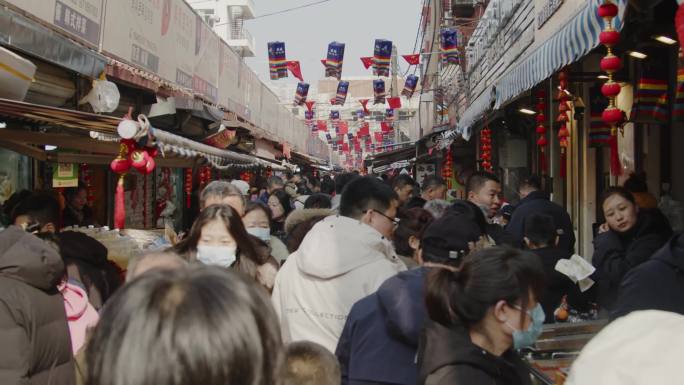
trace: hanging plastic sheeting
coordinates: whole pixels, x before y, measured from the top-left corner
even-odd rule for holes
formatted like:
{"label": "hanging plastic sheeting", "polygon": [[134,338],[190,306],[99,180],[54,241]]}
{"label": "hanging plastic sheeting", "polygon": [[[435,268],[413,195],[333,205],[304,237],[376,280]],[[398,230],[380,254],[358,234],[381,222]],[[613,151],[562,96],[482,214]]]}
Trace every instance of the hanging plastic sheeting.
{"label": "hanging plastic sheeting", "polygon": [[269,42],[268,45],[269,64],[270,80],[276,80],[288,77],[288,69],[286,57],[285,47],[285,43],[276,41],[277,42]]}
{"label": "hanging plastic sheeting", "polygon": [[340,81],[341,77],[344,57],[345,45],[344,43],[336,42],[331,42],[328,47],[327,58],[325,62],[325,77],[335,77]]}
{"label": "hanging plastic sheeting", "polygon": [[299,82],[297,87],[296,92],[294,99],[294,104],[295,106],[299,106],[303,105],[306,101],[308,94],[310,85],[307,83],[303,82]]}
{"label": "hanging plastic sheeting", "polygon": [[381,79],[377,79],[373,81],[374,99],[374,104],[385,104],[386,93],[385,82],[385,81]]}
{"label": "hanging plastic sheeting", "polygon": [[381,39],[376,39],[375,42],[373,62],[373,73],[375,76],[379,76],[390,77],[390,66],[392,50],[392,41]]}
{"label": "hanging plastic sheeting", "polygon": [[459,56],[458,47],[457,30],[449,28],[445,28],[440,31],[441,43],[441,53],[442,61],[443,65],[447,65],[451,64],[456,65],[459,63]]}
{"label": "hanging plastic sheeting", "polygon": [[413,95],[416,89],[419,80],[418,76],[411,74],[412,75],[408,75],[405,81],[403,89],[401,93],[401,95],[405,96],[410,99]]}
{"label": "hanging plastic sheeting", "polygon": [[334,104],[339,105],[344,105],[347,97],[349,86],[349,82],[347,81],[340,81],[338,84],[336,96]]}

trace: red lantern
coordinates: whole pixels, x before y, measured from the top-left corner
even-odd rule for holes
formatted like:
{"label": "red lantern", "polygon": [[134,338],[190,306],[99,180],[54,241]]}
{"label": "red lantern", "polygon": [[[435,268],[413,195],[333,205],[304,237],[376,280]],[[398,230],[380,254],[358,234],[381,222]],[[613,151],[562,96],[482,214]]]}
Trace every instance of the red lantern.
{"label": "red lantern", "polygon": [[156,163],[154,159],[155,158],[150,157],[143,171],[141,172],[145,175],[151,174],[155,168],[156,167]]}
{"label": "red lantern", "polygon": [[617,124],[621,122],[623,118],[623,114],[621,110],[615,107],[609,107],[603,111],[602,116],[602,120],[607,124],[612,126]]}
{"label": "red lantern", "polygon": [[613,73],[619,71],[622,67],[622,60],[616,56],[611,53],[601,59],[600,68],[604,71],[609,73]]}
{"label": "red lantern", "polygon": [[611,81],[610,81],[606,83],[601,87],[602,94],[607,98],[613,98],[617,96],[620,92],[621,90],[621,85],[618,83]]}
{"label": "red lantern", "polygon": [[618,13],[618,9],[617,5],[614,4],[609,2],[605,2],[605,3],[599,6],[598,9],[598,13],[599,17],[604,18],[612,18],[616,17]]}
{"label": "red lantern", "polygon": [[537,140],[537,145],[541,147],[545,147],[548,143],[546,137],[542,136]]}
{"label": "red lantern", "polygon": [[612,47],[618,44],[620,40],[620,35],[618,31],[612,30],[607,30],[609,31],[604,31],[600,33],[599,38],[600,41],[603,45]]}

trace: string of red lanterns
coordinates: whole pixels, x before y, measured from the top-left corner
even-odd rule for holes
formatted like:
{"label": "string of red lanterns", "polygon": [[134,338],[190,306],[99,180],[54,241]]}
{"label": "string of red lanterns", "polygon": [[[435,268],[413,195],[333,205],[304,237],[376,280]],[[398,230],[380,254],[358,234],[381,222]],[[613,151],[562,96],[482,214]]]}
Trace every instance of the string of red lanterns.
{"label": "string of red lanterns", "polygon": [[451,147],[446,152],[446,154],[443,162],[442,173],[442,177],[445,181],[449,189],[453,188],[452,187],[452,178],[454,173],[453,170],[453,157]]}
{"label": "string of red lanterns", "polygon": [[191,196],[192,192],[193,176],[193,172],[192,168],[187,168],[185,171],[185,176],[184,191],[186,195],[186,208],[190,209],[191,205]]}
{"label": "string of red lanterns", "polygon": [[614,81],[614,74],[622,68],[622,59],[613,54],[613,47],[619,43],[620,39],[620,34],[613,26],[612,20],[618,15],[618,7],[609,0],[605,0],[598,8],[598,15],[605,20],[605,26],[599,37],[601,44],[605,46],[607,51],[606,56],[601,60],[600,64],[601,70],[607,73],[608,79],[601,89],[602,94],[608,99],[609,103],[602,115],[602,120],[611,127],[610,148],[610,156],[611,174],[617,176],[622,173],[622,169],[619,158],[618,151],[617,127],[624,119],[624,114],[616,105],[615,101],[621,90],[621,85]]}
{"label": "string of red lanterns", "polygon": [[567,71],[563,70],[559,73],[559,90],[558,97],[559,105],[558,110],[559,114],[557,120],[560,124],[558,135],[560,150],[560,169],[559,174],[560,178],[565,179],[567,175],[567,149],[569,146],[569,137],[570,135],[567,124],[569,120],[568,113],[569,109],[568,104],[569,100],[569,96],[567,92],[568,82],[568,76]]}
{"label": "string of red lanterns", "polygon": [[480,135],[480,152],[481,166],[482,170],[487,171],[491,171],[492,167],[491,158],[492,160],[491,152],[492,146],[491,131],[488,127],[481,130]]}
{"label": "string of red lanterns", "polygon": [[547,95],[545,91],[540,89],[537,93],[537,111],[536,122],[537,122],[536,133],[540,136],[536,142],[539,149],[539,154],[540,170],[542,174],[547,174],[547,165],[545,149],[548,144],[546,136],[547,129],[545,125],[545,119],[546,121],[545,113],[547,108],[546,99]]}

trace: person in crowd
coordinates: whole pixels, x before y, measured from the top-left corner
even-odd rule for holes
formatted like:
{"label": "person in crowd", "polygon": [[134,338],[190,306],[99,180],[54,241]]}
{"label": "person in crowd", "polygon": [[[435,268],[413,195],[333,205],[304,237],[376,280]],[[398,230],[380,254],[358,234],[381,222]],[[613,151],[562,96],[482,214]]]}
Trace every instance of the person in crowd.
{"label": "person in crowd", "polygon": [[165,271],[178,269],[187,266],[188,262],[173,252],[167,251],[155,251],[132,257],[129,261],[125,281],[128,282],[149,271],[154,271],[161,270]]}
{"label": "person in crowd", "polygon": [[426,210],[436,219],[440,218],[444,215],[447,210],[451,205],[448,201],[439,199],[435,199],[427,202],[423,207]]}
{"label": "person in crowd", "polygon": [[95,225],[94,215],[92,209],[88,206],[87,195],[87,189],[83,186],[72,188],[68,188],[64,190],[65,207],[62,213],[62,227],[77,226],[84,226]]}
{"label": "person in crowd", "polygon": [[446,198],[447,186],[446,182],[440,177],[434,176],[430,176],[425,178],[422,185],[421,197],[427,202],[438,199],[443,200]]}
{"label": "person in crowd", "polygon": [[334,180],[335,186],[335,195],[332,199],[332,210],[339,210],[340,205],[343,191],[347,184],[353,180],[354,180],[360,177],[357,173],[350,172],[352,173],[343,173],[336,176]]}
{"label": "person in crowd", "polygon": [[64,275],[65,267],[58,250],[49,243],[13,225],[0,232],[0,310],[0,340],[1,344],[0,355],[1,368],[0,377],[0,384],[72,385],[75,380],[75,371],[69,331],[63,299],[57,287]]}
{"label": "person in crowd", "polygon": [[648,191],[648,185],[646,181],[646,175],[642,173],[640,174],[632,173],[627,180],[623,183],[623,187],[632,193],[639,208],[646,209],[653,209],[658,208],[658,201],[655,196]]}
{"label": "person in crowd", "polygon": [[287,235],[286,243],[288,251],[292,253],[296,251],[307,234],[317,223],[327,217],[336,214],[332,209],[303,209],[293,211],[288,217],[285,223],[285,231]]}
{"label": "person in crowd", "polygon": [[23,227],[33,233],[44,232],[49,232],[54,233],[59,231],[61,222],[60,217],[61,210],[59,201],[55,193],[48,191],[36,191],[17,204],[12,213],[11,222],[15,225]]}
{"label": "person in crowd", "polygon": [[333,353],[343,328],[345,319],[351,307],[355,302],[376,290],[385,279],[407,268],[396,255],[390,239],[396,226],[397,196],[391,187],[372,177],[359,177],[346,186],[342,198],[339,215],[326,218],[314,226],[304,239],[297,251],[290,255],[277,276],[272,298],[281,323],[284,339],[288,341],[308,340],[321,344]]}
{"label": "person in crowd", "polygon": [[297,193],[296,197],[292,199],[293,209],[297,210],[305,208],[305,204],[309,197],[313,195],[312,190],[308,186],[306,177],[297,184]]}
{"label": "person in crowd", "polygon": [[239,179],[235,179],[230,182],[233,186],[237,187],[241,194],[241,195],[245,197],[245,199],[249,201],[250,191],[250,184],[247,182],[243,180]]}
{"label": "person in crowd", "polygon": [[14,193],[2,204],[2,226],[6,227],[13,224],[12,215],[15,208],[19,204],[31,195],[31,191],[25,189]]}
{"label": "person in crowd", "polygon": [[573,252],[575,247],[575,236],[572,222],[568,213],[563,207],[551,201],[548,194],[542,190],[541,179],[537,176],[533,175],[524,179],[520,184],[518,189],[521,200],[516,207],[506,228],[506,229],[513,237],[518,247],[523,245],[524,231],[524,225],[528,216],[535,214],[546,214],[551,216],[556,226],[560,241],[558,247]]}
{"label": "person in crowd", "polygon": [[264,242],[268,244],[271,250],[271,255],[275,258],[279,265],[288,257],[289,253],[284,243],[277,237],[271,235],[271,231],[272,215],[269,207],[259,202],[251,202],[247,204],[246,213],[242,219],[246,230],[250,234],[260,239]]}
{"label": "person in crowd", "polygon": [[321,193],[326,194],[332,197],[335,193],[335,182],[329,175],[325,175],[322,179],[321,184]]}
{"label": "person in crowd", "polygon": [[225,204],[230,206],[237,211],[240,216],[244,215],[246,204],[246,199],[239,188],[229,182],[221,180],[217,180],[209,183],[202,191],[199,198],[200,210],[204,210],[208,206],[219,204]]}
{"label": "person in crowd", "polygon": [[284,190],[290,197],[292,199],[296,198],[299,194],[298,193],[298,184],[303,181],[303,177],[298,173],[294,173],[296,174],[289,175],[287,183],[285,185]]}
{"label": "person in crowd", "polygon": [[258,282],[258,267],[270,263],[269,257],[257,252],[254,241],[246,231],[238,212],[228,205],[211,205],[203,210],[195,222],[186,238],[174,246],[174,251],[186,260],[191,262],[198,261],[205,265],[216,266],[233,269],[246,275]]}
{"label": "person in crowd", "polygon": [[84,233],[72,231],[65,231],[57,234],[59,241],[61,253],[66,267],[68,277],[81,283],[85,289],[90,302],[96,310],[100,310],[104,304],[122,284],[122,271],[116,264],[108,259],[108,250],[102,243]]}
{"label": "person in crowd", "polygon": [[315,193],[307,198],[303,208],[308,209],[331,209],[332,205],[331,197],[325,194],[321,193]]}
{"label": "person in crowd", "polygon": [[434,218],[427,210],[416,208],[406,210],[398,213],[399,223],[394,233],[393,242],[395,250],[399,257],[410,270],[419,266],[421,243],[422,236],[424,231],[432,222]]}
{"label": "person in crowd", "polygon": [[510,222],[515,208],[516,207],[509,203],[504,203],[500,208],[495,217],[494,222],[499,224],[505,228]]}
{"label": "person in crowd", "polygon": [[585,312],[590,310],[589,295],[584,295],[580,290],[578,285],[565,275],[555,270],[556,263],[562,259],[567,259],[571,257],[571,252],[564,248],[560,247],[560,238],[556,231],[556,226],[553,217],[543,214],[532,214],[527,216],[524,225],[524,241],[527,248],[533,253],[539,256],[543,266],[546,278],[546,289],[543,296],[539,300],[546,315],[546,323],[554,323],[554,312],[560,305],[564,296],[567,298],[567,302],[570,307],[579,311]]}
{"label": "person in crowd", "polygon": [[265,192],[260,195],[259,201],[267,205],[268,204],[268,200],[273,191],[280,189],[284,189],[285,184],[281,177],[277,176],[272,176],[267,179],[267,187]]}
{"label": "person in crowd", "polygon": [[460,265],[460,261],[471,251],[484,235],[481,231],[467,216],[459,214],[449,214],[431,223],[424,234],[422,252],[417,258],[422,267],[418,269],[402,272],[384,282],[377,291],[356,303],[351,310],[338,344],[336,352],[342,371],[342,385],[382,384],[387,385],[401,384],[414,385],[417,381],[418,370],[415,359],[420,335],[426,316],[424,297],[425,276],[431,269],[440,268],[453,269]]}
{"label": "person in crowd", "polygon": [[500,195],[502,191],[500,181],[495,175],[487,172],[476,172],[470,176],[466,184],[466,192],[467,200],[478,206],[483,212],[488,223],[487,228],[487,233],[494,241],[498,245],[516,246],[520,247],[510,234],[500,226],[492,222],[492,218],[496,215],[501,205]]}
{"label": "person in crowd", "polygon": [[308,186],[312,193],[314,194],[321,193],[321,182],[318,178],[313,176],[309,176],[307,179],[309,183]]}
{"label": "person in crowd", "polygon": [[284,242],[286,237],[284,230],[284,223],[288,216],[294,209],[291,204],[290,196],[283,190],[275,190],[269,198],[268,205],[272,213],[271,228],[271,234],[279,238]]}
{"label": "person in crowd", "polygon": [[341,381],[340,367],[335,356],[323,346],[309,341],[300,341],[291,343],[286,346],[285,358],[286,356],[285,372],[282,385],[340,385]]}
{"label": "person in crowd", "polygon": [[601,309],[609,311],[613,310],[620,285],[625,275],[631,270],[651,258],[653,254],[665,244],[672,235],[672,231],[667,220],[658,209],[639,209],[633,196],[629,191],[622,187],[612,187],[605,192],[601,201],[601,206],[605,222],[599,226],[599,234],[594,237],[594,255],[592,261],[596,271],[591,278],[597,283],[598,293],[597,301]]}
{"label": "person in crowd", "polygon": [[278,384],[284,369],[284,354],[276,316],[266,294],[245,276],[223,269],[196,265],[190,267],[167,271],[155,271],[144,274],[126,285],[104,308],[86,351],[87,367],[86,385],[143,385],[212,384],[269,385]]}
{"label": "person in crowd", "polygon": [[638,310],[661,310],[684,315],[684,296],[680,294],[684,292],[684,234],[679,234],[674,237],[659,250],[647,261],[630,271],[623,280],[619,292],[617,303],[611,317],[617,318]]}
{"label": "person in crowd", "polygon": [[570,369],[565,385],[623,385],[627,384],[640,385],[667,385],[682,382],[679,378],[681,370],[681,358],[684,354],[684,317],[680,314],[655,310],[634,312],[609,324],[586,344]]}
{"label": "person in crowd", "polygon": [[538,257],[530,253],[514,249],[497,247],[477,251],[466,256],[460,268],[448,269],[435,269],[427,276],[426,291],[426,302],[429,319],[426,323],[424,334],[421,339],[418,354],[419,378],[418,384],[441,385],[480,384],[504,384],[511,385],[530,384],[530,369],[512,349],[520,349],[532,345],[541,333],[545,316],[538,299],[542,294],[544,283],[544,272]]}
{"label": "person in crowd", "polygon": [[[96,325],[99,319],[99,315],[93,306],[89,302],[88,295],[81,283],[68,277],[66,270],[63,270],[64,274],[57,287],[62,296],[68,323],[69,332],[73,354],[76,355],[85,343],[87,330]],[[60,252],[59,239],[52,233],[39,233],[35,235],[44,241],[55,250]]]}
{"label": "person in crowd", "polygon": [[392,187],[397,194],[399,202],[401,208],[413,195],[415,183],[414,179],[408,175],[404,174],[400,174],[392,179]]}

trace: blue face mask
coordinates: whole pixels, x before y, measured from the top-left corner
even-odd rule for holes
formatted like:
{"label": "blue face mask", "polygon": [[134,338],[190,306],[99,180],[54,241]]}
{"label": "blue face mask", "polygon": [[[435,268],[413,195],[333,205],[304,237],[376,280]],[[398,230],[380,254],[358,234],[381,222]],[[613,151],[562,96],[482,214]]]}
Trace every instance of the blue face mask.
{"label": "blue face mask", "polygon": [[205,265],[218,266],[226,268],[230,267],[236,260],[236,247],[226,246],[209,246],[197,245],[197,259]]}
{"label": "blue face mask", "polygon": [[267,243],[270,242],[271,236],[270,232],[270,228],[256,227],[249,227],[245,229],[248,233],[258,238]]}
{"label": "blue face mask", "polygon": [[[529,347],[535,344],[539,336],[541,335],[545,318],[545,314],[539,302],[531,311],[529,310],[525,311],[532,321],[526,330],[519,330],[506,323],[507,326],[513,330],[513,341],[515,350]],[[517,309],[523,311],[523,310],[519,308]]]}

